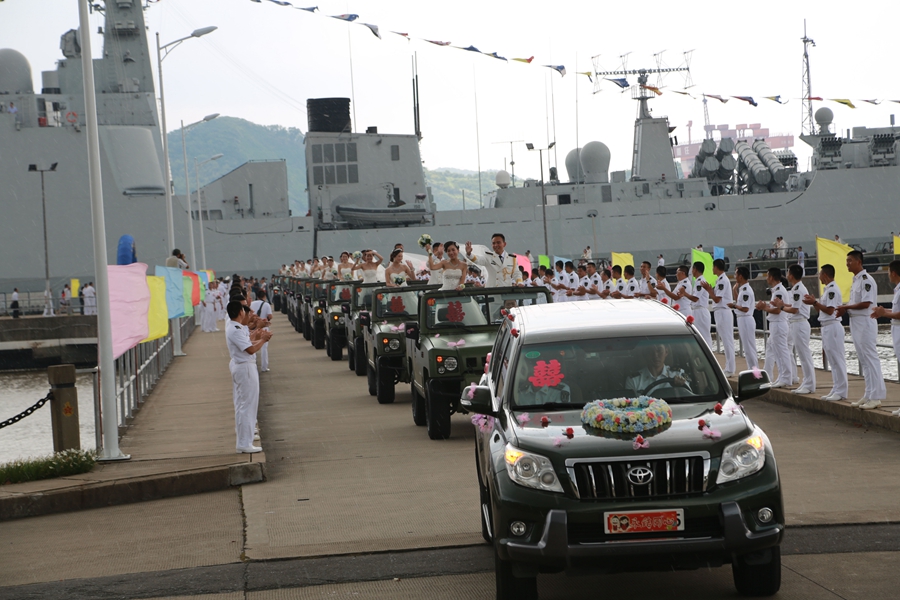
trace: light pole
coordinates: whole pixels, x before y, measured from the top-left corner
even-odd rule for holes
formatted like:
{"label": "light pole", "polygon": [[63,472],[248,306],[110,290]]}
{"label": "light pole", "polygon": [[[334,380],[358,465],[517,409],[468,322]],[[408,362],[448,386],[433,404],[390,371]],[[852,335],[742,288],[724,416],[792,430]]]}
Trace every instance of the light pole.
{"label": "light pole", "polygon": [[[188,218],[190,247],[191,249],[191,263],[196,268],[198,264],[196,260],[191,209],[191,195],[187,162],[185,131],[201,123],[210,121],[218,117],[220,113],[215,113],[206,116],[200,121],[185,126],[182,119],[181,124],[181,133],[183,152],[183,164],[185,176],[187,212]],[[201,222],[201,238],[202,236],[202,220]]]}
{"label": "light pole", "polygon": [[200,240],[202,263],[203,269],[206,270],[207,266],[205,252],[205,246],[203,226],[202,207],[199,173],[199,167],[212,161],[218,160],[224,156],[221,152],[199,163],[196,156],[194,160],[195,164],[195,173],[197,186],[198,202],[198,213],[200,229]]}
{"label": "light pole", "polygon": [[[194,30],[189,36],[187,36],[173,41],[165,45],[161,45],[158,31],[156,34],[161,113],[162,137],[165,166],[165,187],[166,209],[168,243],[167,254],[175,248],[174,227],[174,221],[171,190],[171,176],[168,149],[162,62],[165,57],[186,39],[197,38],[217,30],[215,25]],[[173,345],[173,352],[175,356],[184,356],[181,345],[180,318],[171,319],[170,327],[172,331]]]}
{"label": "light pole", "polygon": [[546,206],[546,199],[544,187],[544,177],[542,159],[542,152],[546,150],[548,151],[555,146],[555,141],[549,144],[547,148],[535,148],[532,143],[526,143],[526,148],[530,151],[537,150],[539,154],[541,177],[542,215],[543,219],[543,228],[545,248],[545,255],[549,256],[548,234],[547,229]]}
{"label": "light pole", "polygon": [[45,305],[44,316],[53,316],[52,301],[50,287],[49,257],[46,210],[44,172],[55,172],[59,163],[53,163],[49,169],[39,169],[36,164],[29,164],[28,172],[39,172],[41,177],[42,205],[43,232],[44,240],[45,262]]}

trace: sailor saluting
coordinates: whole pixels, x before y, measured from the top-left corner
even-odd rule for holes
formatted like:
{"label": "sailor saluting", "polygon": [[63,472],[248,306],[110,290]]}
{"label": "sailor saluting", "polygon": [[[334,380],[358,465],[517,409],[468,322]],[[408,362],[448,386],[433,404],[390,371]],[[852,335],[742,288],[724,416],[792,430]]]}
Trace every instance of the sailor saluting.
{"label": "sailor saluting", "polygon": [[506,243],[505,236],[500,233],[494,233],[491,239],[492,251],[486,251],[482,254],[477,255],[473,254],[472,242],[467,241],[465,245],[466,257],[470,262],[487,269],[490,275],[489,282],[490,287],[505,287],[522,285],[522,276],[516,265],[516,258],[509,253],[505,252]]}

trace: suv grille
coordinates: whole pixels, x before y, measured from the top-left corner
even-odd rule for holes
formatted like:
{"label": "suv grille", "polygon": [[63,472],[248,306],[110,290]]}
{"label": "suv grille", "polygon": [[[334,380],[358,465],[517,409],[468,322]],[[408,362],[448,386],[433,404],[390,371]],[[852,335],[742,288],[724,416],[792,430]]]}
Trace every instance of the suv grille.
{"label": "suv grille", "polygon": [[[709,455],[661,455],[637,458],[626,461],[609,461],[573,460],[567,461],[568,474],[575,485],[579,499],[594,500],[643,498],[653,498],[702,493],[706,491],[709,471]],[[644,468],[644,478],[647,483],[640,484],[630,480],[628,475],[632,468]],[[652,473],[652,477],[646,478],[646,470]]]}

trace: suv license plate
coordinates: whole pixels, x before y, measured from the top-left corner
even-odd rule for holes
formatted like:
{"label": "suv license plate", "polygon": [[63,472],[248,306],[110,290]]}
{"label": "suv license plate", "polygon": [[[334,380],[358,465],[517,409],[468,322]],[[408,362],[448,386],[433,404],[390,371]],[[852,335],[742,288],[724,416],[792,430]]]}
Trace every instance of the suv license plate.
{"label": "suv license plate", "polygon": [[656,532],[684,531],[684,518],[683,509],[671,509],[673,510],[604,512],[604,528],[606,534],[630,534]]}

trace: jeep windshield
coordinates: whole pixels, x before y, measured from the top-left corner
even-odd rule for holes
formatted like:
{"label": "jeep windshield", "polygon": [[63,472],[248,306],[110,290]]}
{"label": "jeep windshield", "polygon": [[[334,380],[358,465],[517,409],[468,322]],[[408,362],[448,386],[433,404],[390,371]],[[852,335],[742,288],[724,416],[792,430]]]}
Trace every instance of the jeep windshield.
{"label": "jeep windshield", "polygon": [[352,299],[353,284],[336,284],[331,287],[330,298],[330,302],[348,302]]}
{"label": "jeep windshield", "polygon": [[315,286],[314,295],[315,299],[327,299],[328,291],[328,283],[316,283]]}
{"label": "jeep windshield", "polygon": [[411,317],[417,316],[418,306],[418,299],[421,293],[419,290],[411,290],[407,288],[396,288],[396,291],[386,291],[382,288],[375,296],[375,313],[376,317]]}
{"label": "jeep windshield", "polygon": [[494,325],[500,324],[504,318],[502,310],[534,304],[546,304],[547,300],[545,293],[496,292],[498,293],[470,294],[451,296],[433,297],[428,299],[426,309],[426,324],[429,329],[452,328],[460,328],[467,329],[472,327]]}
{"label": "jeep windshield", "polygon": [[[579,408],[590,401],[620,398],[634,398],[644,395],[674,403],[686,403],[724,401],[727,397],[710,359],[693,336],[647,336],[572,341],[522,346],[515,361],[510,404],[518,408],[562,408],[566,407]],[[504,364],[501,381],[508,376]]]}

